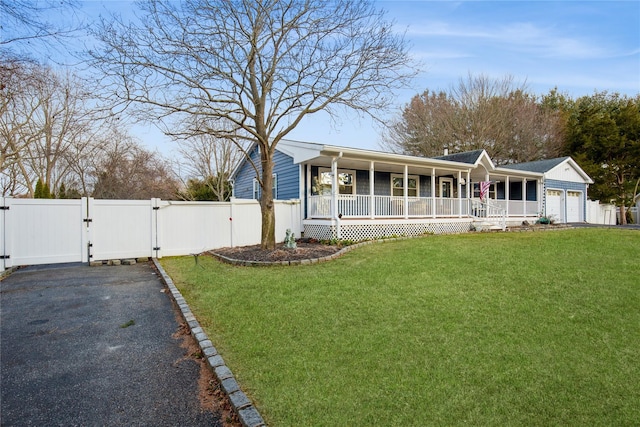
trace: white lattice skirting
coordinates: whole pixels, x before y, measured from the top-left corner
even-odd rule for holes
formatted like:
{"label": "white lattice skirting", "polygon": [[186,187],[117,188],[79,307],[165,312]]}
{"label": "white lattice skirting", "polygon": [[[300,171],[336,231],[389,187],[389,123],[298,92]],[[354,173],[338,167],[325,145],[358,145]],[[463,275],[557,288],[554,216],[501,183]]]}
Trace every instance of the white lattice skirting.
{"label": "white lattice skirting", "polygon": [[335,239],[357,241],[371,240],[388,237],[415,236],[426,234],[451,234],[462,233],[470,231],[472,222],[469,218],[464,220],[430,221],[393,222],[389,221],[381,222],[361,222],[343,221],[339,224],[336,222],[324,221],[304,221],[304,237],[322,240]]}

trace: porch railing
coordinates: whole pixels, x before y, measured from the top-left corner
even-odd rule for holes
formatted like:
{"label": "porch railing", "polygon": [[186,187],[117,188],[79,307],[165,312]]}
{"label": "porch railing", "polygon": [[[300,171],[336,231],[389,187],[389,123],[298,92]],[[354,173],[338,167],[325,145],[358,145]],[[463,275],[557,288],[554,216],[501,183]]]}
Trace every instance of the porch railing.
{"label": "porch railing", "polygon": [[509,216],[537,216],[538,212],[538,201],[504,200],[491,200],[491,203],[507,211]]}
{"label": "porch railing", "polygon": [[475,217],[480,218],[486,219],[497,224],[504,230],[506,227],[506,211],[501,206],[486,202],[483,202],[479,200],[471,200],[471,215]]}
{"label": "porch railing", "polygon": [[[405,212],[405,198],[400,196],[378,196],[358,195],[339,195],[337,199],[337,213],[344,217],[359,218],[382,217],[390,218],[413,217],[440,217],[469,216],[469,199],[448,198],[412,197],[407,199],[406,216]],[[318,195],[309,197],[308,210],[308,216],[316,218],[330,218],[332,214],[332,199],[330,195]]]}

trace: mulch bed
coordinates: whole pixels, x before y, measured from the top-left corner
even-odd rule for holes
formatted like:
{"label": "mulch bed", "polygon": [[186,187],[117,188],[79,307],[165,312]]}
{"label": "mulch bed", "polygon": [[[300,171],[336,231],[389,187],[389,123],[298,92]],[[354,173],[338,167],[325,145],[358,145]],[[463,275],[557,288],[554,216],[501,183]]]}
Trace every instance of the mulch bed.
{"label": "mulch bed", "polygon": [[275,250],[264,250],[258,245],[240,247],[216,249],[214,252],[225,257],[237,260],[244,261],[273,262],[290,261],[319,258],[332,255],[342,249],[342,246],[322,244],[318,242],[313,242],[298,240],[296,249],[286,249],[283,243],[277,244]]}

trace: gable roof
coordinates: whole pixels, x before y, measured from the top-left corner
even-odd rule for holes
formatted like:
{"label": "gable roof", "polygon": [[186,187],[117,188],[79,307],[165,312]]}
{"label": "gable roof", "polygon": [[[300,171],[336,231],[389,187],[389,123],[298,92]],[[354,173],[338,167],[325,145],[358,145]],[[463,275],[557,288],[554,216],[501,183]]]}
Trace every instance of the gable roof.
{"label": "gable roof", "polygon": [[544,173],[549,171],[568,159],[571,157],[566,157],[556,158],[522,163],[505,165],[501,166],[502,168],[527,171],[533,172]]}
{"label": "gable roof", "polygon": [[555,158],[536,161],[502,166],[503,169],[526,171],[535,172],[546,174],[564,164],[569,166],[583,179],[585,183],[592,184],[593,180],[589,176],[570,156]]}
{"label": "gable roof", "polygon": [[435,157],[434,158],[442,160],[454,161],[459,162],[465,163],[474,164],[478,161],[484,150],[480,149],[476,150],[451,154]]}

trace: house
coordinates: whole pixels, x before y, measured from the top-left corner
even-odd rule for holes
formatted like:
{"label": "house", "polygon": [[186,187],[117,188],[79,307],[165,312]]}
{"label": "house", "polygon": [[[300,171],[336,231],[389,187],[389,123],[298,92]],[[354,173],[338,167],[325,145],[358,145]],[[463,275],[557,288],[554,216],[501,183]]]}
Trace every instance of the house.
{"label": "house", "polygon": [[[398,235],[417,235],[427,233],[457,233],[485,227],[505,229],[506,225],[519,225],[524,221],[535,222],[541,215],[550,216],[558,222],[585,222],[587,191],[592,179],[569,157],[497,167],[484,150],[450,154],[435,158],[428,158],[305,142],[283,140],[278,143],[274,159],[274,199],[299,199],[302,205],[301,222],[305,237],[324,239],[338,238],[356,241]],[[261,195],[254,169],[245,158],[232,173],[233,194],[236,198],[259,199]],[[254,146],[249,152],[255,164],[260,165],[258,147]]]}

